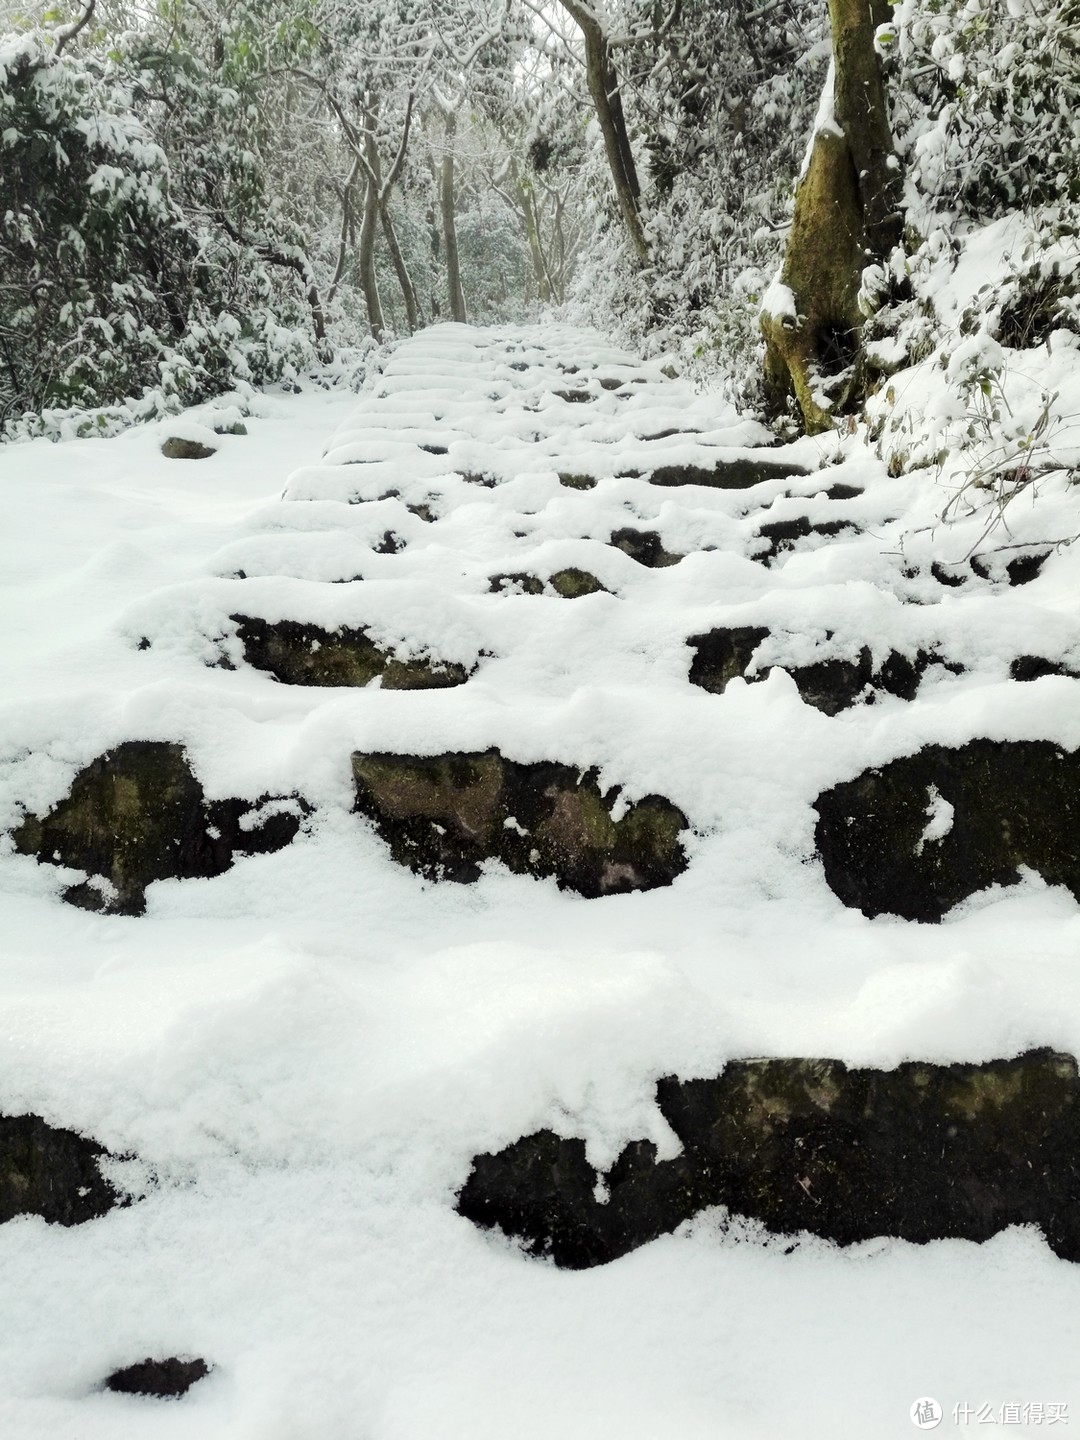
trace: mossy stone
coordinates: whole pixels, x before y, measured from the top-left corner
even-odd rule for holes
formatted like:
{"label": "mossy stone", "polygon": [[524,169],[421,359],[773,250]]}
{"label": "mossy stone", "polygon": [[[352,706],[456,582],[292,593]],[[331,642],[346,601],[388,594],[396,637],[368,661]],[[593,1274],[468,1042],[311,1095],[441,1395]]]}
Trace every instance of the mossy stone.
{"label": "mossy stone", "polygon": [[578,598],[600,592],[608,593],[603,585],[595,575],[575,567],[569,567],[552,573],[549,578],[550,583],[557,594],[564,598]]}
{"label": "mossy stone", "polygon": [[297,801],[291,813],[274,812],[263,825],[246,823],[271,796],[252,802],[231,799],[207,802],[180,744],[131,740],[102,755],[76,775],[70,793],[44,817],[29,816],[12,834],[17,852],[86,872],[107,882],[103,891],[85,883],[71,887],[63,898],[81,907],[123,914],[141,914],[145,908],[145,887],[157,879],[212,877],[230,868],[235,852],[263,852],[283,847],[296,835],[305,806]]}
{"label": "mossy stone", "polygon": [[470,882],[478,878],[485,860],[499,860],[516,873],[555,878],[560,886],[591,897],[667,884],[687,866],[679,836],[688,824],[682,812],[661,797],[645,796],[616,820],[612,813],[619,792],[601,793],[596,774],[551,762],[518,764],[491,750],[480,753],[450,753],[429,757],[357,753],[352,758],[357,810],[372,820],[396,861],[431,879]]}
{"label": "mossy stone", "polygon": [[186,439],[176,436],[171,436],[164,441],[161,447],[161,452],[164,457],[174,459],[196,460],[209,458],[216,453],[215,448],[207,446],[197,441]]}
{"label": "mossy stone", "polygon": [[332,632],[313,625],[290,621],[272,622],[244,615],[232,615],[247,663],[269,673],[284,684],[341,687],[366,685],[379,676],[384,689],[446,688],[462,684],[470,677],[464,666],[436,661],[427,658],[399,659],[377,647],[364,630],[342,627]]}
{"label": "mossy stone", "polygon": [[[1051,1248],[1063,1258],[1080,1262],[1080,1083],[1074,1058],[1044,1050],[978,1065],[907,1062],[893,1070],[851,1069],[838,1060],[805,1058],[732,1061],[716,1079],[661,1079],[656,1103],[683,1147],[677,1159],[659,1162],[651,1142],[631,1142],[604,1178],[587,1163],[583,1141],[540,1130],[495,1154],[479,1155],[458,1198],[458,1211],[484,1228],[495,1225],[561,1266],[581,1268],[613,1260],[682,1224],[703,1209],[721,1205],[784,1236],[806,1231],[844,1245],[884,1235],[919,1243],[941,1238],[987,1239],[1009,1224],[1039,1224]],[[607,1198],[602,1204],[595,1197],[602,1177]]]}

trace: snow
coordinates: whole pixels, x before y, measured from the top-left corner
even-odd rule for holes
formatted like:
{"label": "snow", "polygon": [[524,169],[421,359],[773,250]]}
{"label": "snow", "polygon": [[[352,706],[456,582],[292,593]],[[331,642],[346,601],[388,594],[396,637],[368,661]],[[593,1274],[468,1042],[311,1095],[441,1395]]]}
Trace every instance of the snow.
{"label": "snow", "polygon": [[[975,576],[959,591],[929,580],[929,559],[959,563],[985,528],[982,511],[942,526],[943,492],[931,470],[892,479],[859,435],[806,439],[768,453],[812,472],[745,491],[654,487],[626,471],[736,457],[767,432],[591,334],[557,326],[487,332],[445,324],[395,348],[360,396],[315,390],[261,397],[244,436],[213,435],[206,410],[100,441],[29,442],[0,451],[0,509],[11,544],[0,562],[5,668],[0,714],[0,826],[51,806],[87,761],[126,738],[181,741],[209,797],[301,794],[316,810],[298,840],[278,854],[246,858],[220,878],[152,884],[144,918],[89,915],[58,900],[73,874],[2,852],[0,1112],[36,1112],[122,1154],[141,1203],[68,1231],[25,1217],[0,1228],[0,1433],[26,1439],[180,1436],[236,1440],[549,1440],[602,1435],[680,1440],[886,1440],[911,1434],[910,1403],[1073,1402],[1080,1270],[1053,1257],[1037,1232],[1015,1228],[986,1243],[792,1245],[712,1213],[602,1270],[558,1273],[453,1213],[472,1158],[544,1126],[583,1138],[601,1168],[633,1137],[677,1153],[652,1097],[658,1076],[714,1076],[730,1057],[832,1055],[856,1065],[995,1059],[1040,1045],[1080,1054],[1080,908],[1038,876],[975,896],[935,927],[850,912],[829,892],[813,848],[813,801],[824,788],[932,742],[1037,738],[1080,746],[1077,680],[1010,681],[1015,655],[1078,656],[1076,559],[1065,544],[1023,588]],[[664,794],[688,814],[690,868],[669,888],[590,901],[492,865],[476,886],[429,885],[398,866],[352,806],[349,754],[357,749],[429,754],[495,745],[514,760],[595,765],[628,799]],[[378,641],[479,667],[465,686],[428,692],[291,688],[245,666],[231,614],[367,627]],[[784,669],[714,696],[687,684],[690,636],[726,624],[769,627],[758,667],[937,645],[965,674],[931,667],[914,705],[887,696],[830,718],[805,705]],[[218,1368],[177,1404],[101,1393],[102,1377],[149,1354],[203,1355]],[[1009,515],[1016,543],[1070,538],[1074,502],[1063,478]],[[580,598],[490,592],[492,575],[590,569],[609,590]],[[811,538],[764,567],[759,524],[795,516],[853,520],[860,532]],[[680,564],[649,571],[606,543],[624,525],[656,530]],[[198,463],[161,457],[165,435],[209,433],[217,451]],[[929,795],[925,844],[948,832],[949,797]],[[406,542],[396,555],[372,550],[388,529]],[[864,489],[852,500],[824,498],[838,480]],[[592,490],[566,489],[559,473],[597,477]]]}
{"label": "snow", "polygon": [[926,813],[927,823],[916,845],[916,852],[921,854],[927,844],[939,842],[949,834],[952,828],[956,808],[940,793],[935,785],[930,785],[928,789]]}

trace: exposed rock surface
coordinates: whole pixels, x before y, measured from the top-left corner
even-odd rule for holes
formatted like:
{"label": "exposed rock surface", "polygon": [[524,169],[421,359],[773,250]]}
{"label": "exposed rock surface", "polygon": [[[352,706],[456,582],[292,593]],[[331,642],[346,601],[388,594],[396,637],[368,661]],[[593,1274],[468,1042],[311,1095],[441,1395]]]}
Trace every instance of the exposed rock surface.
{"label": "exposed rock surface", "polygon": [[113,1392],[153,1396],[159,1398],[176,1398],[183,1395],[196,1383],[210,1373],[210,1367],[200,1358],[169,1357],[164,1359],[147,1358],[142,1361],[115,1371],[105,1380],[105,1388]]}
{"label": "exposed rock surface", "polygon": [[655,531],[643,531],[630,527],[625,527],[612,532],[609,544],[619,549],[643,566],[651,568],[660,568],[676,565],[684,556],[670,552],[664,548],[660,534]]}
{"label": "exposed rock surface", "polygon": [[275,800],[266,795],[253,802],[240,799],[207,801],[180,745],[166,742],[128,741],[101,756],[76,775],[69,795],[44,817],[29,816],[12,834],[17,852],[84,871],[100,880],[70,886],[63,898],[83,908],[131,915],[144,913],[146,885],[157,879],[211,877],[230,869],[235,853],[265,853],[282,848],[295,837],[306,808],[299,799]]}
{"label": "exposed rock surface", "polygon": [[1075,668],[1071,668],[1062,662],[1035,655],[1022,655],[1014,658],[1010,665],[1010,678],[1022,682],[1028,682],[1047,676],[1061,676],[1071,678],[1080,678]]}
{"label": "exposed rock surface", "polygon": [[856,534],[860,528],[854,521],[846,520],[811,522],[807,516],[799,516],[789,519],[766,522],[760,525],[758,534],[767,542],[767,549],[753,557],[768,563],[779,555],[792,550],[798,540],[818,536],[830,538],[845,532]]}
{"label": "exposed rock surface", "polygon": [[331,632],[313,625],[290,621],[273,622],[242,615],[232,615],[247,663],[286,684],[321,686],[365,686],[378,676],[384,689],[444,688],[464,684],[470,673],[461,665],[423,658],[399,659],[378,647],[362,629],[341,628]]}
{"label": "exposed rock surface", "polygon": [[1064,885],[1080,900],[1080,756],[1045,741],[1003,742],[979,739],[954,749],[933,745],[830,789],[817,798],[816,841],[830,887],[845,903],[871,916],[889,912],[912,920],[937,921],[956,904],[990,885],[1016,883],[1021,865],[1035,869],[1048,883]]}
{"label": "exposed rock surface", "polygon": [[479,878],[482,862],[497,858],[516,873],[555,878],[560,886],[590,897],[669,884],[688,864],[678,835],[687,827],[686,817],[666,799],[650,795],[629,806],[618,821],[611,816],[619,790],[600,791],[595,773],[551,762],[519,765],[494,749],[479,753],[448,753],[430,757],[385,754],[353,754],[357,810],[372,819],[396,861],[427,877],[468,883]]}
{"label": "exposed rock surface", "polygon": [[36,1214],[48,1222],[71,1226],[99,1217],[124,1201],[99,1171],[98,1159],[108,1155],[101,1145],[74,1132],[49,1125],[41,1117],[31,1114],[15,1116],[0,1116],[0,1224],[20,1214]]}
{"label": "exposed rock surface", "polygon": [[1039,1224],[1053,1250],[1062,1258],[1080,1262],[1080,1085],[1074,1058],[1043,1050],[981,1065],[906,1063],[891,1071],[848,1068],[838,1060],[782,1059],[731,1062],[717,1079],[659,1081],[657,1104],[684,1147],[678,1158],[657,1162],[655,1147],[645,1140],[629,1144],[603,1180],[607,1199],[597,1200],[599,1176],[586,1159],[584,1141],[539,1131],[494,1154],[479,1155],[458,1200],[458,1212],[482,1227],[496,1226],[562,1267],[583,1268],[616,1259],[714,1205],[761,1222],[773,1232],[792,1236],[803,1230],[845,1245],[882,1235],[918,1243],[953,1237],[983,1241],[1010,1224]]}
{"label": "exposed rock surface", "polygon": [[507,573],[491,576],[489,587],[491,593],[540,595],[551,592],[563,598],[576,598],[595,593],[606,592],[606,588],[595,575],[576,567],[568,567],[551,573],[546,581],[538,575],[522,572]]}
{"label": "exposed rock surface", "polygon": [[[770,632],[766,627],[742,627],[718,628],[706,633],[688,637],[687,644],[695,651],[689,673],[690,682],[713,693],[722,694],[732,679],[744,676],[759,645],[768,638]],[[763,677],[755,675],[747,678],[752,680]]]}
{"label": "exposed rock surface", "polygon": [[724,489],[744,489],[765,481],[807,475],[809,471],[790,462],[748,457],[740,457],[736,459],[718,461],[713,465],[706,467],[692,464],[660,466],[644,474],[651,484],[663,487],[675,487],[694,484]]}
{"label": "exposed rock surface", "polygon": [[166,458],[197,460],[212,457],[216,452],[215,448],[204,445],[200,442],[176,436],[166,438],[161,447],[161,453]]}
{"label": "exposed rock surface", "polygon": [[1032,549],[1003,564],[993,551],[951,564],[934,560],[930,567],[931,574],[940,584],[953,588],[959,587],[970,581],[974,576],[984,580],[1003,580],[1010,586],[1025,585],[1037,578],[1052,551],[1048,549]]}
{"label": "exposed rock surface", "polygon": [[549,582],[558,595],[564,598],[577,598],[587,595],[602,592],[605,588],[596,576],[582,569],[575,567],[568,567],[552,573],[549,578]]}
{"label": "exposed rock surface", "polygon": [[[795,682],[804,701],[831,716],[863,699],[872,699],[876,691],[907,700],[914,699],[922,675],[936,657],[922,650],[912,658],[894,651],[876,668],[870,647],[862,647],[855,659],[831,658],[800,667],[784,667]],[[733,678],[744,677],[751,682],[764,679],[774,667],[764,666],[750,675],[745,674],[759,645],[767,638],[770,632],[762,627],[732,627],[689,637],[687,643],[696,650],[689,674],[690,682],[714,693],[722,693]]]}
{"label": "exposed rock surface", "polygon": [[544,581],[538,576],[523,572],[514,572],[492,576],[489,583],[491,593],[540,595],[544,593],[545,587]]}

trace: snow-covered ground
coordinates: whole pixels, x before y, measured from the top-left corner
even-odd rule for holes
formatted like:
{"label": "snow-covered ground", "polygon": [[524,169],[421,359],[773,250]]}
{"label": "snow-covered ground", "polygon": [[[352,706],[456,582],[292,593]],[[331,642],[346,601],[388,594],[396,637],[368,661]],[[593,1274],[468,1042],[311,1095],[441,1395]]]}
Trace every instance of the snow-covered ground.
{"label": "snow-covered ground", "polygon": [[[814,859],[814,798],[827,787],[928,743],[983,737],[1080,743],[1076,679],[1009,680],[1015,655],[1080,658],[1078,559],[1061,547],[1022,588],[1000,579],[1009,551],[955,589],[931,577],[930,561],[961,562],[984,528],[980,516],[946,529],[932,472],[892,480],[857,438],[808,440],[772,453],[812,473],[743,490],[656,487],[625,472],[727,457],[767,438],[761,428],[589,335],[562,328],[487,332],[442,325],[399,347],[359,399],[318,390],[261,397],[244,436],[212,436],[205,413],[100,441],[36,442],[0,451],[4,684],[0,696],[0,827],[51,807],[88,761],[125,739],[181,741],[209,797],[299,793],[315,808],[304,834],[279,854],[246,858],[220,878],[154,883],[142,918],[86,914],[59,901],[74,873],[1,854],[0,1113],[36,1113],[139,1159],[121,1167],[141,1202],[69,1231],[26,1217],[0,1228],[0,1435],[18,1440],[176,1436],[278,1440],[887,1440],[912,1433],[911,1402],[932,1395],[946,1408],[942,1432],[978,1425],[979,1407],[1066,1405],[1080,1424],[1080,1269],[1053,1257],[1036,1231],[1011,1230],[989,1242],[796,1247],[709,1215],[609,1266],[559,1273],[453,1213],[473,1156],[543,1127],[584,1137],[602,1167],[633,1137],[675,1145],[652,1101],[658,1076],[714,1076],[730,1057],[816,1055],[887,1068],[906,1058],[979,1061],[1042,1045],[1080,1055],[1080,908],[1038,877],[975,897],[934,927],[845,910]],[[426,883],[400,867],[352,805],[352,750],[429,754],[492,747],[517,760],[594,765],[631,800],[658,792],[688,815],[690,867],[670,888],[590,900],[492,866],[476,886]],[[767,664],[937,646],[966,672],[930,667],[915,703],[884,696],[831,718],[806,705],[783,669],[715,696],[688,684],[688,637],[724,624],[769,627]],[[478,667],[463,687],[415,692],[289,687],[245,665],[231,614],[368,628],[378,642]],[[202,1355],[217,1368],[177,1403],[102,1393],[102,1378],[146,1355]],[[1073,504],[1060,477],[1010,522],[1010,545],[1070,540]],[[606,590],[577,598],[491,591],[493,575],[591,571]],[[759,525],[798,516],[859,528],[805,539],[766,567]],[[680,564],[649,570],[606,542],[620,526],[656,530]],[[166,433],[208,437],[219,452],[197,463],[162,458]],[[1048,1422],[1033,1410],[1011,1433],[1041,1435]],[[864,493],[832,501],[822,493],[839,481]],[[596,477],[592,490],[563,486],[558,474]]]}

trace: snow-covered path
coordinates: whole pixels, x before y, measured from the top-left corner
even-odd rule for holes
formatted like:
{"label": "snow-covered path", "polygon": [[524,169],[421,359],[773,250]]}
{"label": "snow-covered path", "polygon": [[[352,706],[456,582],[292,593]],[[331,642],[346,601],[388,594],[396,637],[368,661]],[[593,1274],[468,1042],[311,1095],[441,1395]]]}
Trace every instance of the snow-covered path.
{"label": "snow-covered path", "polygon": [[[563,1273],[472,1227],[452,1209],[473,1157],[543,1127],[585,1138],[599,1167],[644,1135],[670,1156],[675,1140],[653,1104],[658,1076],[714,1076],[730,1057],[816,1054],[868,1065],[998,1058],[1038,1045],[1080,1054],[1080,913],[1069,893],[1039,880],[981,894],[932,927],[844,908],[814,861],[814,799],[828,787],[921,746],[983,737],[1080,743],[1074,679],[1009,680],[1017,655],[1070,659],[1079,643],[1073,557],[1056,553],[1021,591],[991,573],[953,589],[928,568],[964,557],[962,530],[942,550],[926,479],[890,479],[868,452],[831,437],[764,452],[765,430],[590,335],[560,327],[486,332],[441,325],[400,346],[364,393],[266,397],[246,436],[213,437],[214,458],[186,464],[159,455],[165,424],[100,442],[36,443],[0,452],[0,511],[11,545],[3,563],[5,683],[0,699],[0,826],[56,805],[84,765],[126,739],[181,742],[208,797],[300,794],[313,810],[301,836],[279,853],[242,858],[224,875],[151,884],[144,916],[89,914],[59,901],[77,875],[11,852],[1,855],[0,1113],[34,1112],[125,1154],[140,1203],[67,1231],[27,1217],[0,1227],[0,1432],[17,1440],[175,1436],[272,1440],[695,1440],[884,1440],[912,1433],[910,1402],[932,1394],[944,1404],[1065,1403],[1080,1336],[1080,1270],[1053,1257],[1036,1231],[1011,1230],[984,1244],[875,1242],[845,1251],[721,1227],[713,1215],[594,1272]],[[399,865],[354,806],[350,754],[488,750],[590,769],[629,802],[660,794],[688,816],[687,868],[670,887],[589,899],[493,864],[475,885],[430,884]],[[383,650],[471,670],[466,684],[422,690],[285,685],[249,662],[238,616],[332,631],[363,628]],[[875,657],[936,651],[965,673],[932,664],[913,704],[888,693],[832,716],[804,702],[790,671],[867,647]],[[690,639],[721,627],[761,627],[760,683],[733,680],[721,696],[689,683]],[[173,1405],[100,1392],[102,1377],[149,1354],[205,1356],[217,1369]],[[765,462],[776,470],[749,489],[677,483],[674,467]],[[1044,542],[1068,519],[1051,494],[1017,541]]]}

